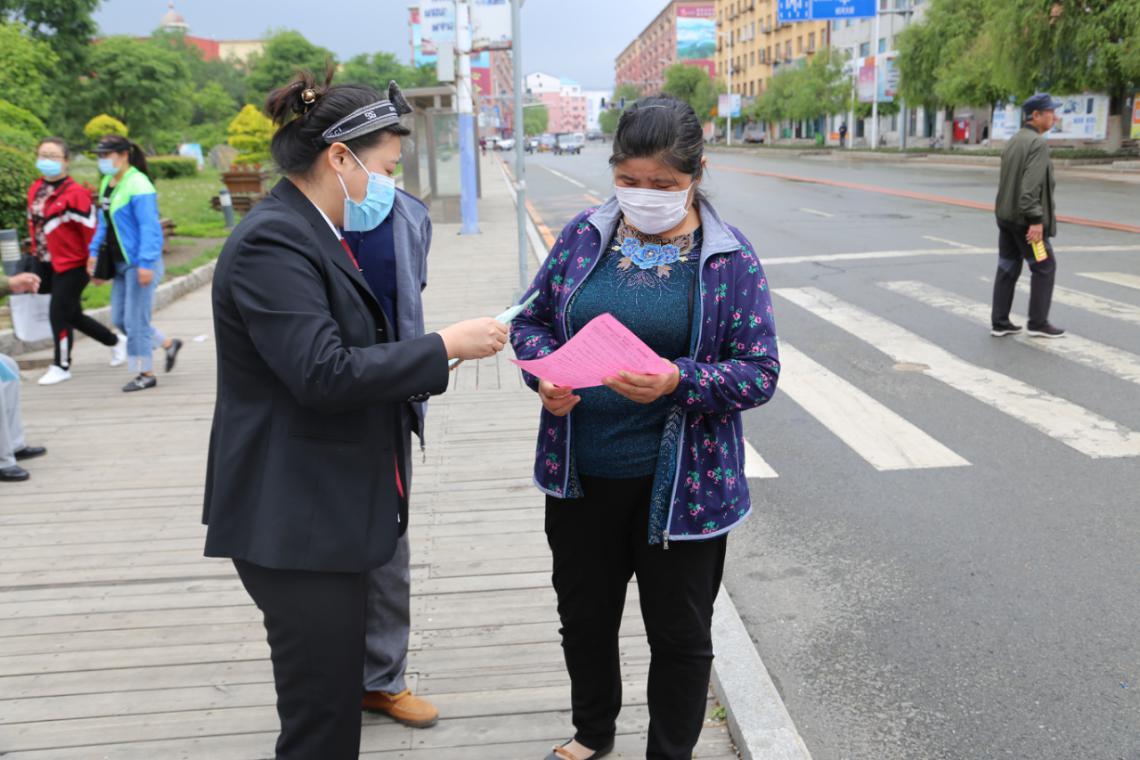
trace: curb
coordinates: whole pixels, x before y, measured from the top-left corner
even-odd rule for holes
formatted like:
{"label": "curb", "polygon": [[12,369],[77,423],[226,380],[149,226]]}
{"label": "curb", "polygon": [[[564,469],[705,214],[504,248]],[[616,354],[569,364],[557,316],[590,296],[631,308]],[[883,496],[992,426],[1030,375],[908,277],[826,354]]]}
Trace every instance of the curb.
{"label": "curb", "polygon": [[[162,284],[156,289],[154,301],[154,310],[162,309],[183,296],[212,281],[213,274],[217,258],[182,276]],[[53,342],[49,340],[27,343],[17,339],[12,329],[0,330],[0,353],[14,356],[52,348]],[[111,327],[110,307],[106,306],[84,312],[89,316],[107,326]]]}
{"label": "curb", "polygon": [[[811,755],[796,728],[738,613],[727,589],[722,585],[717,596],[712,625],[712,634],[716,651],[712,671],[712,688],[717,698],[726,711],[729,732],[743,760],[811,760]],[[540,266],[545,256],[542,238],[533,217],[536,213],[528,202],[527,231],[533,253]],[[516,207],[519,199],[504,162],[499,166]]]}

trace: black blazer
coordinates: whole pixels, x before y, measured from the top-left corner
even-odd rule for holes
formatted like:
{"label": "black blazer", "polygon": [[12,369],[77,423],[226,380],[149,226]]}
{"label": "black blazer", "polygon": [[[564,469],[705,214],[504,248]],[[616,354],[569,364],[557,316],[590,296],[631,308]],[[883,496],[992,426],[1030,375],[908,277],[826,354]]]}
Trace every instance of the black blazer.
{"label": "black blazer", "polygon": [[317,208],[289,180],[283,180],[240,223],[226,243],[216,265],[212,294],[217,352],[217,397],[209,448],[203,521],[207,525],[206,556],[239,558],[269,568],[356,572],[378,567],[390,559],[407,522],[407,502],[396,494],[396,461],[404,462],[401,407],[446,390],[449,378],[445,347],[437,333],[400,343],[389,342],[391,328],[367,284]]}

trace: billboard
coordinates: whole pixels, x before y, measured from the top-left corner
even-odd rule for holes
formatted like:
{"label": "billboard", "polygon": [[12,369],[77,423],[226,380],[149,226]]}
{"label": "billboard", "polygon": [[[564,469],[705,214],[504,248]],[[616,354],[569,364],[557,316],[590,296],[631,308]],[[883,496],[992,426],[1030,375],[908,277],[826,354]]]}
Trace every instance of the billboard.
{"label": "billboard", "polygon": [[472,33],[472,50],[503,50],[510,49],[512,36],[511,7],[508,0],[473,0],[470,6]]}
{"label": "billboard", "polygon": [[719,95],[718,102],[717,115],[722,118],[730,116],[734,118],[740,117],[742,105],[742,96],[737,93],[732,94],[723,94]]}
{"label": "billboard", "polygon": [[854,60],[857,74],[857,95],[859,102],[868,103],[875,101],[875,70],[878,66],[878,92],[877,101],[881,103],[892,103],[898,95],[900,77],[897,65],[897,52],[891,51],[878,56],[870,56]]}
{"label": "billboard", "polygon": [[1133,106],[1131,128],[1131,139],[1140,139],[1140,91],[1133,96]]}
{"label": "billboard", "polygon": [[472,93],[489,97],[492,93],[490,53],[486,50],[479,53],[473,53],[470,58],[472,85]]}
{"label": "billboard", "polygon": [[[1107,136],[1109,116],[1109,96],[1100,94],[1086,93],[1079,95],[1059,97],[1061,104],[1056,111],[1056,125],[1045,137],[1052,140],[1104,140]],[[1021,126],[1021,110],[1019,106],[1010,104],[1003,109],[994,109],[991,131],[992,139],[1009,140]],[[1136,130],[1134,109],[1133,133]]]}
{"label": "billboard", "polygon": [[678,62],[700,66],[706,69],[711,76],[715,76],[715,58],[717,35],[715,13],[715,8],[711,5],[677,5],[676,10],[676,30],[677,48],[676,55]]}
{"label": "billboard", "polygon": [[418,67],[435,63],[437,59],[437,49],[434,43],[429,40],[426,45],[423,39],[420,8],[412,5],[409,9],[409,22],[411,31],[412,61],[413,66]]}
{"label": "billboard", "polygon": [[872,17],[876,15],[876,0],[778,0],[777,15],[779,23],[791,23],[804,21],[846,19]]}

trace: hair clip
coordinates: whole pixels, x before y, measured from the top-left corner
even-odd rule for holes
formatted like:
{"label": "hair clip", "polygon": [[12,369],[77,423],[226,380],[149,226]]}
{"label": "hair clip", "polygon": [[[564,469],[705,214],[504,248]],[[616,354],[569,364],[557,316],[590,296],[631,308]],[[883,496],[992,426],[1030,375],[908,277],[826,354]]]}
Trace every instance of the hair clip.
{"label": "hair clip", "polygon": [[314,104],[318,98],[317,92],[312,88],[306,88],[301,94],[301,99],[306,108],[306,110]]}

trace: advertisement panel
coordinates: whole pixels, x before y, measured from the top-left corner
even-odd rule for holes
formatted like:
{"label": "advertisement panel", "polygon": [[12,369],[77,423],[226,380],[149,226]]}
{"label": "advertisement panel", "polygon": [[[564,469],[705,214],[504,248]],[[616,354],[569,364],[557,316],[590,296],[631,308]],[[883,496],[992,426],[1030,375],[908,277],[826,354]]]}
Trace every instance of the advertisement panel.
{"label": "advertisement panel", "polygon": [[471,54],[470,60],[472,83],[472,92],[478,95],[490,96],[492,94],[490,53],[487,51]]}
{"label": "advertisement panel", "polygon": [[511,49],[511,8],[508,0],[473,0],[470,8],[472,31],[472,51]]}
{"label": "advertisement panel", "polygon": [[707,70],[711,77],[715,75],[715,57],[717,33],[714,7],[710,5],[695,6],[691,5],[678,5],[676,9],[677,51],[677,60],[682,63],[701,66]]}
{"label": "advertisement panel", "polygon": [[1134,96],[1133,101],[1133,105],[1131,129],[1131,139],[1140,139],[1140,92],[1137,92]]}
{"label": "advertisement panel", "polygon": [[735,94],[720,94],[718,100],[718,104],[717,115],[722,118],[728,117],[730,115],[734,118],[740,117],[742,105],[742,95],[733,93]]}
{"label": "advertisement panel", "polygon": [[412,64],[417,67],[435,63],[437,59],[437,50],[434,44],[429,40],[426,46],[423,38],[420,8],[416,6],[409,7],[412,50]]}
{"label": "advertisement panel", "polygon": [[878,65],[878,103],[892,103],[898,95],[900,77],[897,65],[897,52],[890,51],[881,55],[854,59],[854,63],[857,74],[857,99],[863,103],[872,103],[875,99],[875,69]]}
{"label": "advertisement panel", "polygon": [[[1057,120],[1053,130],[1044,136],[1051,140],[1104,140],[1107,136],[1109,113],[1109,96],[1101,94],[1085,93],[1080,95],[1057,97],[1062,102],[1056,111]],[[1008,140],[1019,130],[1022,121],[1020,105],[1008,105],[1002,109],[995,109],[991,127],[992,139]],[[1134,134],[1136,129],[1134,112]]]}

